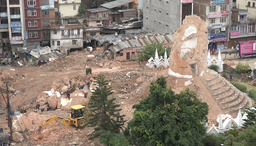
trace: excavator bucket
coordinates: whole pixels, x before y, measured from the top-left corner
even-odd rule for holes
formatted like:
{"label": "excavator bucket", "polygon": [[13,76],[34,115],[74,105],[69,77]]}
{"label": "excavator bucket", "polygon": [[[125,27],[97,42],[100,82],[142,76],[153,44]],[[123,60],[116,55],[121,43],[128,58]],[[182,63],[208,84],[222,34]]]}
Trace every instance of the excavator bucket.
{"label": "excavator bucket", "polygon": [[42,127],[40,126],[39,125],[38,132],[41,133],[41,131]]}

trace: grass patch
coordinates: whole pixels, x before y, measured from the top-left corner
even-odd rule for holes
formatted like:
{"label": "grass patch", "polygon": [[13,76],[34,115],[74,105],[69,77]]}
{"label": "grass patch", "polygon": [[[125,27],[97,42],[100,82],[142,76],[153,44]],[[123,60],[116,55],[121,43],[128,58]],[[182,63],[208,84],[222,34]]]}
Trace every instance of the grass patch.
{"label": "grass patch", "polygon": [[247,86],[244,85],[240,83],[234,82],[230,82],[231,84],[241,91],[246,93],[247,91]]}

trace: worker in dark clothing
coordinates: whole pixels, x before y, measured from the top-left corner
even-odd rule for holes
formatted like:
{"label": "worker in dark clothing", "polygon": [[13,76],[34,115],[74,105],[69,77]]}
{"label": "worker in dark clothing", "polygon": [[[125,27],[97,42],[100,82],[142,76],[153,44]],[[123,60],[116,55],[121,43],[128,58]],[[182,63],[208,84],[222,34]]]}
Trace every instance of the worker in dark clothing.
{"label": "worker in dark clothing", "polygon": [[37,102],[36,109],[39,110],[40,106],[39,102]]}
{"label": "worker in dark clothing", "polygon": [[83,85],[79,87],[79,91],[80,90],[84,88],[84,85]]}
{"label": "worker in dark clothing", "polygon": [[120,114],[121,113],[117,112],[117,121],[119,121]]}
{"label": "worker in dark clothing", "polygon": [[88,81],[87,84],[88,89],[90,89],[90,81]]}
{"label": "worker in dark clothing", "polygon": [[48,102],[47,107],[47,111],[50,111],[50,104]]}
{"label": "worker in dark clothing", "polygon": [[230,81],[232,81],[232,76],[234,75],[230,74]]}
{"label": "worker in dark clothing", "polygon": [[88,73],[92,74],[92,69],[90,68],[86,68],[86,75],[90,74]]}
{"label": "worker in dark clothing", "polygon": [[85,93],[84,96],[86,98],[87,98],[87,94],[89,93]]}
{"label": "worker in dark clothing", "polygon": [[42,107],[41,112],[44,112],[44,108],[43,109]]}
{"label": "worker in dark clothing", "polygon": [[70,101],[70,89],[68,89],[67,96]]}

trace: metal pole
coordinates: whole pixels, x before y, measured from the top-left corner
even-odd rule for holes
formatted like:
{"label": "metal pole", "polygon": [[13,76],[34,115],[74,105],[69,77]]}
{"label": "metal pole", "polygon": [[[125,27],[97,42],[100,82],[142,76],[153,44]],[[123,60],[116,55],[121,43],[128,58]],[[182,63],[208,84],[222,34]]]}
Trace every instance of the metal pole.
{"label": "metal pole", "polygon": [[10,129],[9,144],[11,142],[12,138],[12,127],[11,114],[10,115],[11,111],[11,110],[9,98],[9,94],[8,83],[6,83],[7,91],[6,95],[7,93],[7,102],[8,116],[8,126]]}

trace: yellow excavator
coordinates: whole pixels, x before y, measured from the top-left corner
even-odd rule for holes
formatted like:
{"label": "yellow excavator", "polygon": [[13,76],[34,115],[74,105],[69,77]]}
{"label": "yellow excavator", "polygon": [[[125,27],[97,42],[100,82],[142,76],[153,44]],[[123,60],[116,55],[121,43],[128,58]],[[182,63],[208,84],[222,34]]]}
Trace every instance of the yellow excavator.
{"label": "yellow excavator", "polygon": [[60,117],[54,116],[46,121],[42,124],[40,125],[38,130],[40,134],[42,127],[43,127],[54,121],[61,123],[67,126],[69,125],[73,125],[78,128],[84,128],[86,125],[86,121],[84,117],[83,117],[85,109],[85,106],[79,105],[74,105],[76,106],[71,106],[71,115],[67,117],[69,118],[66,120]]}

